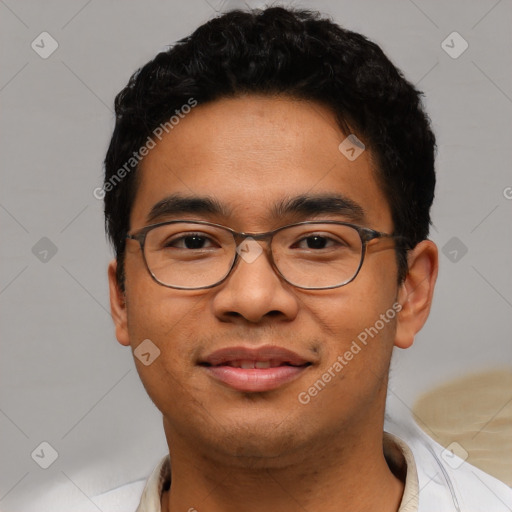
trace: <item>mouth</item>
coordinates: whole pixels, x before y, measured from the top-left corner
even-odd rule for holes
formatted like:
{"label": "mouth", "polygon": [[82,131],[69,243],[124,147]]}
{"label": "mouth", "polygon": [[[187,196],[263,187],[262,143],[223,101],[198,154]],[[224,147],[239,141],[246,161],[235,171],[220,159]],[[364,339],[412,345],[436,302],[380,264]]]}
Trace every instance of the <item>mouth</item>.
{"label": "mouth", "polygon": [[283,348],[274,346],[265,346],[256,349],[244,347],[231,347],[213,352],[205,360],[198,362],[200,366],[214,379],[233,389],[244,392],[260,392],[273,390],[299,377],[312,363],[293,352]]}
{"label": "mouth", "polygon": [[[299,365],[293,365],[290,363],[277,360],[235,360],[231,361],[227,361],[221,365],[226,366],[235,368],[250,369],[261,369],[274,368],[279,367],[284,365],[289,366],[301,366]],[[219,364],[214,366],[220,366]]]}

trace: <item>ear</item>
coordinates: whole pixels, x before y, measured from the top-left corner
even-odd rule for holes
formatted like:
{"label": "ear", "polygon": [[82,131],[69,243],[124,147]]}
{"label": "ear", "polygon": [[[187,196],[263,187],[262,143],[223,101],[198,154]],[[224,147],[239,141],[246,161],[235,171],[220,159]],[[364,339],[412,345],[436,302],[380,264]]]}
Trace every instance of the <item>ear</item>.
{"label": "ear", "polygon": [[408,348],[413,344],[415,335],[419,332],[425,323],[430,312],[434,289],[438,271],[438,253],[437,246],[431,240],[424,240],[408,253],[408,270],[405,280],[400,286],[398,294],[398,301],[402,308],[397,318],[397,326],[395,340],[395,346],[402,348]]}
{"label": "ear", "polygon": [[117,264],[116,259],[110,262],[108,269],[108,275],[110,295],[110,303],[112,319],[113,319],[115,327],[116,337],[119,343],[126,346],[130,346],[127,324],[127,312],[125,296],[124,292],[120,289],[116,274],[117,268]]}

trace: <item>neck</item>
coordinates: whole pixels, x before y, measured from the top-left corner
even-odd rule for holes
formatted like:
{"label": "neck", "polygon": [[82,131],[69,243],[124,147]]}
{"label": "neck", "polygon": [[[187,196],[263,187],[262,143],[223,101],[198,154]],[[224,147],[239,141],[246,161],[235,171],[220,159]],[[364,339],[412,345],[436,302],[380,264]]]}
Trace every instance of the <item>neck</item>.
{"label": "neck", "polygon": [[397,512],[405,486],[390,470],[383,454],[382,427],[369,432],[360,431],[355,435],[344,434],[322,439],[314,446],[272,460],[241,460],[237,457],[217,457],[205,456],[205,451],[174,438],[166,428],[168,442],[171,447],[172,485],[162,498],[162,512],[187,511],[229,512],[243,510],[247,512],[307,511],[337,512],[341,510],[355,512]]}

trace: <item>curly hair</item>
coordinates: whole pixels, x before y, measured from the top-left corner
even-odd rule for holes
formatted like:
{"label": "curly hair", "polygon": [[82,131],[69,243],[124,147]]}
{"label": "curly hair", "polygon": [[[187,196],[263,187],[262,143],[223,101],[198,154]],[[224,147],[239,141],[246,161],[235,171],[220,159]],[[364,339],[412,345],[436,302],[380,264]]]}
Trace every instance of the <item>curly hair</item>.
{"label": "curly hair", "polygon": [[[376,178],[390,206],[395,234],[405,237],[407,242],[397,247],[398,278],[401,282],[407,273],[407,251],[428,237],[435,182],[434,164],[436,147],[435,138],[421,100],[422,95],[387,58],[379,46],[362,35],[345,29],[316,12],[273,7],[261,10],[230,11],[207,22],[136,71],[115,100],[116,123],[105,161],[104,204],[106,231],[113,245],[118,264],[117,280],[124,290],[124,257],[130,214],[137,187],[136,163],[129,159],[155,129],[192,98],[200,104],[226,97],[249,93],[278,94],[320,102],[333,112],[343,133],[354,133],[370,150],[376,164]],[[112,187],[112,178],[129,160],[134,170]]]}

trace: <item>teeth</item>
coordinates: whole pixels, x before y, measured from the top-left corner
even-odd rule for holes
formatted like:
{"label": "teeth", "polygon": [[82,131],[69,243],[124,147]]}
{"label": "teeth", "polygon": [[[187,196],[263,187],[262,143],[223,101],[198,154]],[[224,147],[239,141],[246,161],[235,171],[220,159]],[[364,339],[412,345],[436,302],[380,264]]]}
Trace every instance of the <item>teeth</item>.
{"label": "teeth", "polygon": [[278,361],[270,360],[265,361],[243,360],[234,360],[227,363],[225,363],[229,366],[237,368],[248,369],[263,369],[280,366],[282,364]]}
{"label": "teeth", "polygon": [[271,366],[271,365],[270,361],[257,361],[254,366],[256,368],[262,369],[265,368],[270,368]]}

